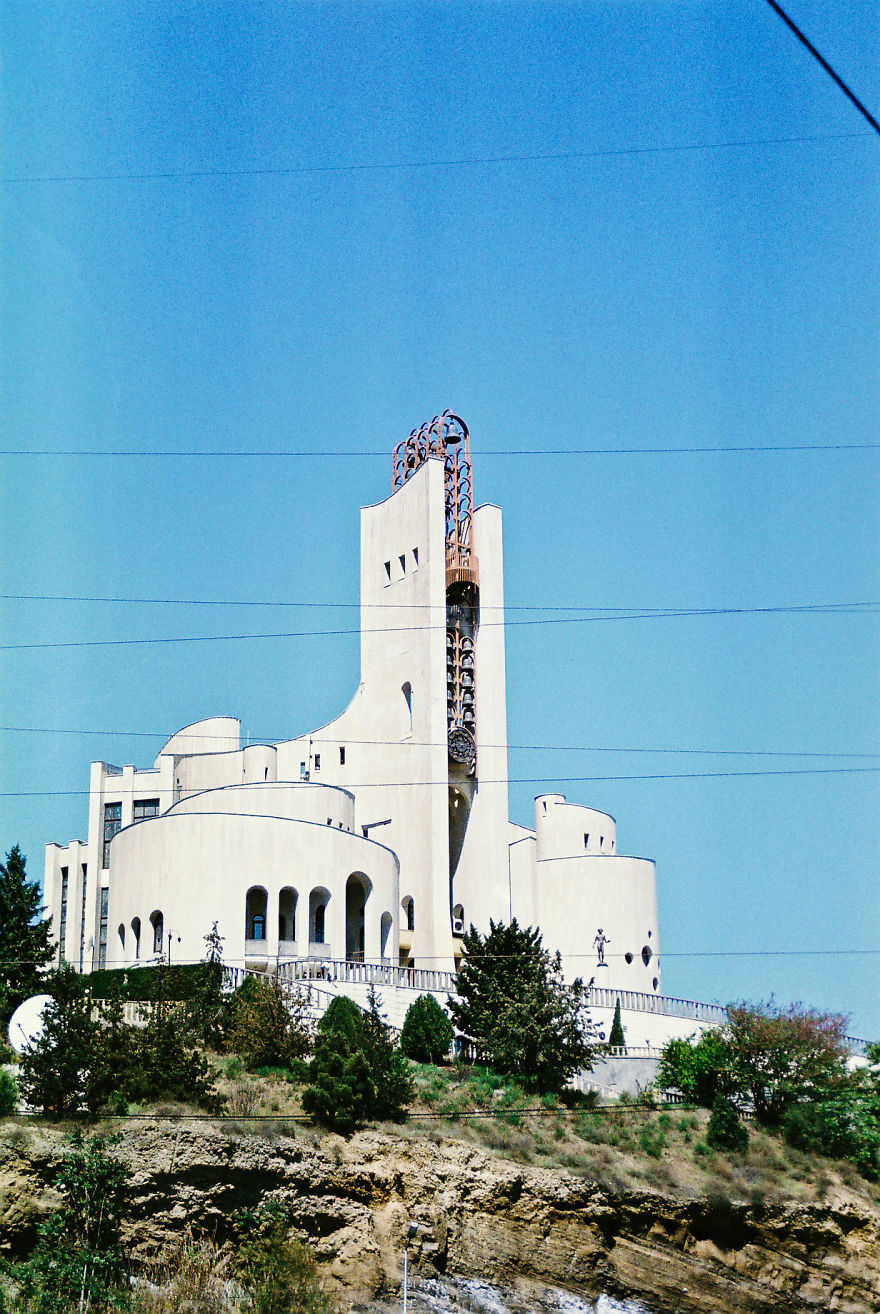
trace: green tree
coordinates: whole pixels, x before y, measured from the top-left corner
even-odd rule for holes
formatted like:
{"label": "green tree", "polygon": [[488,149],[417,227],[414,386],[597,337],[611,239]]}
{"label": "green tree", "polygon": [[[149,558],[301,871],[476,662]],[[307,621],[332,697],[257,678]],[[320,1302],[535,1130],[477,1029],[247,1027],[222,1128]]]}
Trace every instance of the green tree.
{"label": "green tree", "polygon": [[698,1036],[671,1039],[663,1048],[655,1084],[662,1090],[677,1089],[690,1101],[711,1108],[718,1093],[729,1095],[739,1087],[733,1071],[734,1061],[730,1045],[721,1029],[711,1027]]}
{"label": "green tree", "polygon": [[262,1067],[284,1067],[308,1054],[312,1041],[306,996],[301,992],[285,992],[276,977],[257,978],[249,975],[227,1002],[226,1047],[233,1052],[241,1055],[247,1067],[252,1070]]}
{"label": "green tree", "polygon": [[31,1314],[66,1314],[74,1309],[83,1314],[114,1309],[126,1303],[125,1259],[120,1236],[128,1171],[107,1149],[112,1142],[98,1135],[87,1142],[75,1135],[54,1182],[62,1197],[62,1204],[40,1228],[38,1242],[28,1261],[13,1267],[13,1276],[19,1285],[25,1309]]}
{"label": "green tree", "polygon": [[413,1084],[404,1058],[393,1042],[390,1029],[382,1017],[378,998],[371,990],[369,1011],[365,1013],[348,997],[338,996],[332,1001],[318,1024],[312,1061],[309,1066],[309,1085],[303,1093],[303,1107],[317,1121],[346,1135],[358,1124],[369,1119],[402,1119],[413,1094]]}
{"label": "green tree", "polygon": [[381,1012],[381,999],[371,986],[368,998],[368,1010],[363,1016],[364,1036],[363,1049],[366,1057],[374,1092],[367,1117],[378,1119],[405,1120],[407,1107],[414,1095],[414,1085],[409,1066],[400,1048],[394,1041],[391,1029]]}
{"label": "green tree", "polygon": [[41,992],[44,970],[53,958],[51,922],[40,918],[43,911],[42,899],[38,884],[27,879],[25,858],[17,844],[8,852],[5,863],[0,863],[0,1028],[3,1032],[14,1009],[29,996]]}
{"label": "green tree", "polygon": [[185,1005],[162,1000],[153,1005],[145,1027],[135,1027],[125,1024],[121,996],[96,1002],[88,992],[88,978],[65,966],[49,980],[53,998],[44,1013],[42,1037],[23,1055],[20,1082],[25,1101],[48,1116],[60,1118],[84,1111],[94,1118],[103,1108],[121,1101],[170,1098],[198,1104],[212,1112],[222,1106],[208,1066],[187,1023]]}
{"label": "green tree", "polygon": [[880,1071],[875,1066],[856,1070],[834,1089],[814,1098],[793,1102],[787,1108],[783,1122],[784,1135],[790,1145],[815,1153],[848,1159],[856,1164],[863,1175],[875,1181],[880,1180]]}
{"label": "green tree", "polygon": [[615,1005],[615,1010],[611,1029],[608,1042],[609,1047],[614,1048],[625,1048],[625,1036],[621,1016],[621,1008],[620,999],[618,998]]}
{"label": "green tree", "polygon": [[447,1001],[455,1027],[475,1043],[487,1063],[498,1072],[514,1075],[530,1088],[540,1092],[559,1091],[576,1071],[591,1068],[593,1051],[592,1030],[586,1011],[586,993],[579,979],[568,985],[563,981],[560,954],[551,955],[543,948],[540,931],[519,927],[515,918],[509,926],[490,922],[490,933],[484,937],[472,927],[463,938],[464,960],[456,978],[457,997]]}
{"label": "green tree", "polygon": [[401,1051],[409,1058],[418,1063],[442,1064],[448,1056],[454,1035],[452,1023],[433,995],[420,995],[407,1011],[400,1037]]}
{"label": "green tree", "polygon": [[0,1118],[6,1118],[12,1116],[16,1111],[18,1100],[17,1084],[15,1079],[7,1070],[0,1069]]}
{"label": "green tree", "polygon": [[303,1107],[317,1122],[343,1134],[348,1134],[367,1117],[375,1097],[375,1090],[363,1046],[364,1032],[362,1012],[353,1001],[344,996],[337,996],[331,1002],[318,1024],[312,1061],[309,1065],[309,1084],[303,1092]]}
{"label": "green tree", "polygon": [[725,1032],[732,1056],[735,1081],[738,1089],[751,1098],[756,1118],[762,1123],[779,1125],[788,1107],[797,1100],[817,1096],[844,1086],[846,1079],[846,1060],[848,1052],[845,1037],[847,1019],[841,1015],[820,1013],[795,1004],[780,1008],[771,1001],[767,1003],[740,1003],[728,1006]]}
{"label": "green tree", "polygon": [[48,982],[53,997],[43,1012],[43,1031],[38,1041],[24,1053],[21,1064],[20,1084],[24,1100],[45,1115],[60,1118],[83,1111],[95,1116],[112,1091],[123,1085],[130,1061],[129,1030],[121,1023],[121,1005],[111,1004],[108,1032],[104,1031],[99,1015],[104,1006],[94,1004],[86,989],[86,978],[64,965]]}
{"label": "green tree", "polygon": [[[142,1101],[173,1099],[196,1104],[210,1112],[220,1112],[223,1101],[215,1086],[208,1062],[197,1046],[188,1022],[185,1005],[160,1000],[152,1006],[146,1026],[129,1031],[132,1060],[119,1087],[120,1093],[131,1100]],[[105,1032],[104,1043],[110,1041]]]}

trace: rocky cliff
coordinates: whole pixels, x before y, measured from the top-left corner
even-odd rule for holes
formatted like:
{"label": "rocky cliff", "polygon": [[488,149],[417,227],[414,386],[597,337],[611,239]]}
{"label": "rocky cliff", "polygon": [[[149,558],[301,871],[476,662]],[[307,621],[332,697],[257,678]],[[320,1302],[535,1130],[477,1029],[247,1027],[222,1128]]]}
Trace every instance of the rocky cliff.
{"label": "rocky cliff", "polygon": [[[880,1213],[865,1200],[839,1198],[813,1205],[768,1206],[715,1199],[673,1199],[655,1191],[610,1191],[567,1171],[519,1166],[462,1143],[399,1138],[368,1130],[348,1140],[248,1133],[204,1122],[127,1123],[116,1152],[132,1169],[127,1243],[135,1259],[148,1264],[189,1224],[223,1238],[231,1212],[273,1194],[292,1202],[301,1235],[311,1243],[347,1304],[361,1303],[399,1288],[403,1237],[409,1220],[420,1228],[410,1250],[413,1273],[474,1275],[512,1287],[560,1287],[589,1298],[604,1293],[641,1298],[657,1314],[675,1311],[799,1314],[811,1310],[866,1314],[880,1309]],[[0,1126],[0,1252],[24,1252],[32,1242],[37,1222],[55,1203],[50,1184],[67,1141],[61,1131],[35,1124],[24,1128]]]}

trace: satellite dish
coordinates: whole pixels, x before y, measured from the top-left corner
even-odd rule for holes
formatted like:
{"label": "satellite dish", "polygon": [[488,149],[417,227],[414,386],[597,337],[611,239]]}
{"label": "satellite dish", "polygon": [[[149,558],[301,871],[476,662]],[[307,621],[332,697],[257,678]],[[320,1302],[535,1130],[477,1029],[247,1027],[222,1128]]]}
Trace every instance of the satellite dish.
{"label": "satellite dish", "polygon": [[42,1035],[44,1027],[43,1015],[46,1008],[53,1000],[53,996],[46,994],[40,994],[26,999],[13,1013],[8,1026],[8,1034],[10,1045],[17,1055],[21,1056],[36,1043]]}

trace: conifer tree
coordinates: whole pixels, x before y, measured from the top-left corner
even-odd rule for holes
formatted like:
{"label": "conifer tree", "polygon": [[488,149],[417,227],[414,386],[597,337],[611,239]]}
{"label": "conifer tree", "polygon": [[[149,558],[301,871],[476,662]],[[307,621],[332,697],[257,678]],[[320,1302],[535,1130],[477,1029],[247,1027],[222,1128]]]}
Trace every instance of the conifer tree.
{"label": "conifer tree", "polygon": [[7,855],[5,863],[0,863],[0,1027],[5,1033],[5,1025],[15,1008],[26,998],[40,992],[43,972],[54,956],[50,921],[40,919],[43,910],[40,890],[37,883],[28,881],[26,871],[26,859],[16,844]]}
{"label": "conifer tree", "polygon": [[616,1002],[614,1015],[608,1043],[610,1048],[625,1048],[625,1035],[622,1023],[620,998]]}
{"label": "conifer tree", "polygon": [[586,1012],[586,993],[579,978],[567,986],[563,979],[560,954],[551,955],[543,946],[540,931],[521,927],[514,918],[508,926],[490,921],[490,933],[484,937],[472,927],[463,939],[464,960],[456,978],[457,997],[447,1000],[454,1027],[474,1042],[486,1062],[498,1072],[514,1075],[538,1092],[559,1091],[576,1071],[589,1069],[592,1060],[591,1025]]}

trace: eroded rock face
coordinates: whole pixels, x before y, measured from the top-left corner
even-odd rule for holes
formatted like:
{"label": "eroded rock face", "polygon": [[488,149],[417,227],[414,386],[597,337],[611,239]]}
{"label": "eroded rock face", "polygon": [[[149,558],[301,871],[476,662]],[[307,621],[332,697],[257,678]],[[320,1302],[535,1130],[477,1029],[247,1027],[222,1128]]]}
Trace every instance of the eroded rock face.
{"label": "eroded rock face", "polygon": [[[650,1191],[612,1193],[567,1171],[513,1165],[465,1144],[402,1139],[366,1130],[347,1141],[331,1135],[314,1144],[291,1137],[253,1134],[195,1121],[129,1124],[116,1151],[132,1170],[127,1242],[134,1259],[145,1264],[158,1255],[189,1225],[224,1238],[233,1211],[274,1195],[292,1204],[298,1233],[312,1245],[336,1287],[349,1303],[368,1301],[400,1287],[403,1236],[409,1221],[419,1224],[409,1257],[413,1273],[474,1276],[509,1287],[561,1287],[589,1298],[605,1293],[639,1297],[657,1314],[680,1311],[798,1314],[810,1310],[860,1314],[880,1310],[880,1214],[853,1202],[775,1207],[705,1200],[678,1200]],[[49,1184],[67,1144],[63,1132],[37,1124],[23,1129],[6,1125],[0,1129],[0,1253],[24,1253],[32,1244],[37,1223],[57,1203]]]}

